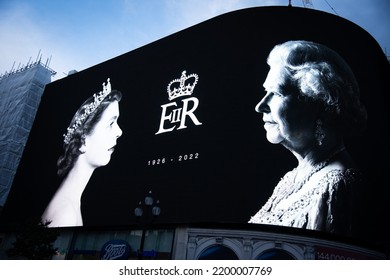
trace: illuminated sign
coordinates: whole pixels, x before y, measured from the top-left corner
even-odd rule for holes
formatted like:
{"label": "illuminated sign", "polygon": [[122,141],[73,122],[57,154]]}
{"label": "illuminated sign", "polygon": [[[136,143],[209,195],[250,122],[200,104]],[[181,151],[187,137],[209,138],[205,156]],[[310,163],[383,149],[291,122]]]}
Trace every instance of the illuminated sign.
{"label": "illuminated sign", "polygon": [[[383,94],[389,92],[389,63],[379,45],[366,31],[341,17],[314,10],[289,7],[260,7],[241,10],[222,15],[47,85],[44,93],[9,196],[1,216],[1,223],[7,225],[27,219],[31,216],[41,216],[61,185],[63,179],[57,176],[57,161],[75,133],[71,132],[65,144],[63,136],[75,113],[90,96],[101,91],[101,83],[110,77],[110,90],[122,92],[122,99],[113,105],[115,141],[102,149],[102,158],[107,161],[99,161],[82,191],[77,190],[77,204],[65,204],[66,199],[57,200],[67,209],[77,208],[78,223],[68,223],[59,226],[91,226],[106,227],[138,224],[133,211],[150,190],[160,203],[161,215],[150,222],[166,224],[185,223],[230,223],[256,229],[264,223],[264,215],[254,218],[259,224],[248,223],[259,210],[267,211],[275,205],[268,201],[279,183],[281,194],[275,200],[280,205],[269,216],[281,231],[291,226],[310,230],[314,224],[326,225],[323,219],[295,219],[286,206],[288,194],[297,196],[303,190],[312,191],[313,195],[303,201],[306,212],[314,213],[312,202],[330,213],[335,209],[324,203],[324,197],[335,193],[336,187],[345,194],[359,194],[363,199],[359,205],[363,215],[357,238],[379,243],[388,242],[390,234],[377,221],[385,220],[389,212],[388,189],[381,183],[387,171],[383,164],[383,149],[388,146],[385,130],[388,125]],[[360,89],[360,100],[367,110],[367,126],[361,135],[347,138],[325,156],[313,159],[314,167],[299,174],[297,160],[289,150],[299,151],[303,142],[319,149],[327,146],[333,134],[325,124],[334,117],[325,118],[312,96],[300,96],[294,99],[287,94],[294,93],[290,83],[278,83],[285,75],[276,70],[267,59],[274,46],[293,41],[315,42],[334,50],[351,68]],[[344,155],[344,147],[371,185],[360,191],[345,189],[341,179],[335,188],[307,190],[316,178],[330,169],[329,159]],[[297,127],[311,128],[313,133],[294,134],[295,139],[305,134],[311,136],[284,149],[282,137],[287,130],[279,131],[276,117],[265,114],[286,101],[312,101],[313,106],[301,107],[290,113],[300,119],[294,123]],[[308,72],[296,74],[298,78],[306,77],[306,89],[313,87],[309,82],[318,78],[326,69],[319,70],[313,67]],[[330,234],[339,235],[333,228],[325,226],[321,229]],[[296,185],[291,191],[282,189],[288,184]],[[328,173],[329,178],[335,178],[341,174]],[[344,105],[326,112],[338,112]],[[87,145],[90,138],[79,137]],[[332,99],[330,103],[339,105],[338,100]],[[293,205],[301,206],[296,198]],[[84,153],[81,145],[77,153]],[[87,162],[97,163],[90,157]],[[345,213],[352,212],[348,205]],[[353,118],[343,119],[349,123]],[[105,128],[111,130],[109,123]]]}
{"label": "illuminated sign", "polygon": [[131,250],[130,246],[126,241],[122,240],[111,240],[104,244],[101,251],[101,259],[104,260],[115,260],[113,259],[120,260],[126,260],[130,256]]}
{"label": "illuminated sign", "polygon": [[368,254],[358,253],[355,251],[343,249],[335,248],[320,246],[316,246],[316,250],[315,255],[316,259],[321,260],[362,260],[375,259],[375,257],[371,256]]}
{"label": "illuminated sign", "polygon": [[[177,102],[172,102],[167,104],[161,105],[162,109],[162,112],[160,124],[158,132],[156,134],[164,133],[174,131],[172,130],[177,129],[177,130],[187,128],[186,123],[187,117],[189,117],[195,125],[203,125],[199,121],[195,115],[195,111],[199,104],[199,100],[195,97],[187,97],[188,96],[192,95],[194,89],[198,81],[198,75],[194,74],[186,75],[186,71],[183,71],[180,79],[176,79],[170,82],[167,88],[168,98],[170,101],[179,97],[186,97],[186,98],[181,100],[182,104],[178,106]],[[164,128],[165,120],[173,126],[168,128]],[[176,128],[176,125],[173,125],[175,123],[181,124]]]}

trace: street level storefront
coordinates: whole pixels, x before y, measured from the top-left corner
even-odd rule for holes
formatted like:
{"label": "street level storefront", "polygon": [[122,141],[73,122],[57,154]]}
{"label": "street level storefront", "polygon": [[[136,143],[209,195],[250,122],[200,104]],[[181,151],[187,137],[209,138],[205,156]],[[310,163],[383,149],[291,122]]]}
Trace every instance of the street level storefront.
{"label": "street level storefront", "polygon": [[[70,249],[62,248],[57,257],[68,259],[129,259],[171,259],[171,255],[174,235],[174,229],[152,229],[150,230],[124,230],[102,231],[88,231],[74,232],[69,248]],[[140,247],[143,243],[143,248]]]}
{"label": "street level storefront", "polygon": [[[388,251],[373,244],[361,243],[357,240],[345,239],[336,240],[315,232],[308,234],[299,230],[282,231],[278,228],[252,226],[240,227],[224,224],[226,225],[178,225],[160,226],[148,229],[125,229],[121,228],[113,229],[63,228],[54,245],[58,253],[51,259],[62,260],[118,260],[122,259],[135,260],[139,259],[156,260],[276,260],[371,260],[389,259]],[[11,247],[15,238],[13,233],[1,233],[0,259],[7,259],[6,250]]]}

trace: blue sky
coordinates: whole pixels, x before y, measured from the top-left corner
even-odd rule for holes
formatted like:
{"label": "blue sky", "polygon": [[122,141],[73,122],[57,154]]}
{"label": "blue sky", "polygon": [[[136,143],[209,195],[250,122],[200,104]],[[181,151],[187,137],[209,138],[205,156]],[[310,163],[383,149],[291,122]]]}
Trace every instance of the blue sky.
{"label": "blue sky", "polygon": [[[288,0],[113,0],[109,1],[99,0],[0,0],[0,74],[28,63],[30,59],[34,62],[40,53],[43,62],[49,61],[49,66],[58,73],[52,79],[60,79],[66,76],[69,71],[74,69],[80,71],[135,49],[196,24],[221,14],[240,9],[258,6],[288,6]],[[303,7],[305,2],[311,4],[309,8],[335,14],[353,22],[369,32],[378,42],[386,54],[390,55],[390,0],[385,0],[292,0],[292,6]]]}

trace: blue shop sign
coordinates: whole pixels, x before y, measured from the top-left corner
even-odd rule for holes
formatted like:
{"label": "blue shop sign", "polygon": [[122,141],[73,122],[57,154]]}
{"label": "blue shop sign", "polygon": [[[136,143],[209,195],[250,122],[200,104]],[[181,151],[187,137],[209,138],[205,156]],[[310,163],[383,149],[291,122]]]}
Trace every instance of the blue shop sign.
{"label": "blue shop sign", "polygon": [[127,241],[123,240],[110,240],[104,244],[101,250],[101,259],[104,260],[124,260],[128,259],[129,256],[131,251],[131,248]]}

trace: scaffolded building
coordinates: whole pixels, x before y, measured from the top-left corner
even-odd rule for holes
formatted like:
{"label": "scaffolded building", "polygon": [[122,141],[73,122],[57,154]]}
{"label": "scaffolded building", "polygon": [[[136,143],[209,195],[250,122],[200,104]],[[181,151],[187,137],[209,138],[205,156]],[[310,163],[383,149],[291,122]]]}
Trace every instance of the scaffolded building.
{"label": "scaffolded building", "polygon": [[23,66],[0,75],[0,171],[0,209],[4,206],[11,188],[13,180],[31,128],[46,84],[51,83],[51,77],[57,73],[48,67],[48,63],[44,64],[39,57],[35,62],[30,62]]}

